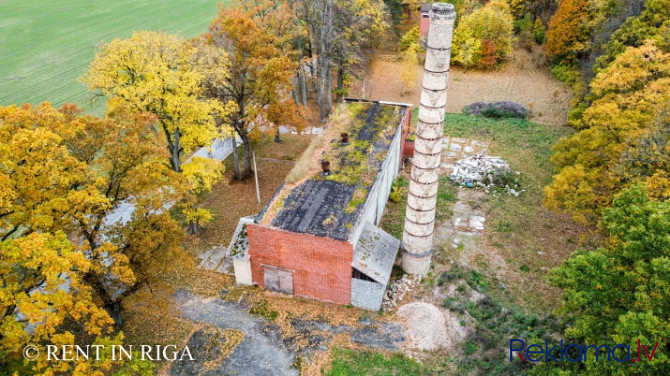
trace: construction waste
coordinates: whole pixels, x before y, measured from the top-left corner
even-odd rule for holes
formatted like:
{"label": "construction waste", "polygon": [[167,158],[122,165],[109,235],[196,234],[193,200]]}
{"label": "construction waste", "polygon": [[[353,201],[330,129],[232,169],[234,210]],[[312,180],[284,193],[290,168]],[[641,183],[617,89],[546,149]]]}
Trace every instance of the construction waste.
{"label": "construction waste", "polygon": [[497,187],[505,188],[510,194],[517,196],[521,193],[516,175],[519,173],[514,173],[505,160],[498,157],[477,155],[464,158],[456,162],[456,166],[450,176],[450,179],[457,184],[466,186],[470,188],[477,187],[484,187],[488,191],[490,188]]}

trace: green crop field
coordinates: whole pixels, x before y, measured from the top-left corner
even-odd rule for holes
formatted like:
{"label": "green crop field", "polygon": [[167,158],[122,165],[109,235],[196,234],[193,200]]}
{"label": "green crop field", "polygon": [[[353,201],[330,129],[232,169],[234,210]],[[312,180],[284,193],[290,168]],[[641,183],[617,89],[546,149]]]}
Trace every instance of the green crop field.
{"label": "green crop field", "polygon": [[27,102],[34,104],[47,101],[59,106],[65,102],[76,103],[94,112],[100,112],[104,104],[92,102],[92,96],[78,80],[94,57],[96,47],[117,37],[129,37],[133,31],[146,30],[162,30],[190,37],[206,31],[208,24],[216,15],[218,0],[115,0],[111,1],[91,0],[1,0],[0,5],[0,107]]}

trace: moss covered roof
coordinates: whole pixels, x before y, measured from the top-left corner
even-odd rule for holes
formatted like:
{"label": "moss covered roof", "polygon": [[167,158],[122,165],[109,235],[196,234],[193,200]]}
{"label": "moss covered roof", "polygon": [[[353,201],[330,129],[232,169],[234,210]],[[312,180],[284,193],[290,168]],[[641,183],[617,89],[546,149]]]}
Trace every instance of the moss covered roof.
{"label": "moss covered roof", "polygon": [[[293,185],[285,184],[273,197],[257,221],[282,229],[342,240],[348,240],[372,185],[385,159],[392,141],[404,116],[409,116],[408,106],[404,105],[365,101],[349,101],[338,105],[324,131],[327,144],[325,148],[312,150],[314,155],[307,155],[313,165],[302,180]],[[324,177],[321,170],[321,160],[330,162],[331,175]],[[349,145],[343,145],[340,140],[340,133],[349,133]]]}

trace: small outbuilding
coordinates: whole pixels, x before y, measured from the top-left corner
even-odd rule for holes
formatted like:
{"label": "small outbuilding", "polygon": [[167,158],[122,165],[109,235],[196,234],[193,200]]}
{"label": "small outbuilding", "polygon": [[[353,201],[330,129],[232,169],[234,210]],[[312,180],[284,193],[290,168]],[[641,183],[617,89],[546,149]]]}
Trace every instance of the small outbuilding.
{"label": "small outbuilding", "polygon": [[400,167],[404,142],[409,130],[411,105],[377,101],[346,99],[333,113],[322,134],[315,139],[289,176],[289,180],[280,187],[258,216],[243,227],[247,249],[236,253],[235,272],[239,283],[252,283],[264,288],[287,294],[342,304],[349,304],[369,310],[379,310],[401,242],[378,227],[392,186]]}

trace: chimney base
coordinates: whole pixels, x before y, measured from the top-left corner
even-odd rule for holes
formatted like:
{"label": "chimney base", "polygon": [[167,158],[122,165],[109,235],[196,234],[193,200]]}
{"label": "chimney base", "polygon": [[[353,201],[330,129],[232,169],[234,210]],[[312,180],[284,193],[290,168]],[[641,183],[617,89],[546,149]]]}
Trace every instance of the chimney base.
{"label": "chimney base", "polygon": [[405,273],[413,275],[426,275],[430,270],[431,264],[431,260],[433,251],[432,247],[429,251],[419,255],[408,252],[403,248],[402,251],[402,268]]}

